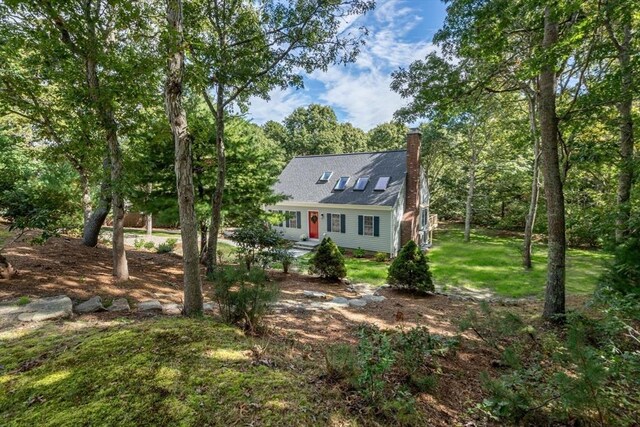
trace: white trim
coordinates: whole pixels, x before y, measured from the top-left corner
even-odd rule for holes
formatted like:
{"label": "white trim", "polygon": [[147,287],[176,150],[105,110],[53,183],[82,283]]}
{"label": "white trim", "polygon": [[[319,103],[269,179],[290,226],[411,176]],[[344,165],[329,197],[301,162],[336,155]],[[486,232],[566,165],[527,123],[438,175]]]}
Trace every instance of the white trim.
{"label": "white trim", "polygon": [[393,206],[366,205],[344,204],[335,204],[319,203],[305,202],[287,201],[283,201],[269,206],[278,207],[282,206],[285,207],[289,206],[296,207],[301,207],[313,209],[356,209],[360,210],[364,209],[373,210],[385,211],[389,211],[393,210]]}

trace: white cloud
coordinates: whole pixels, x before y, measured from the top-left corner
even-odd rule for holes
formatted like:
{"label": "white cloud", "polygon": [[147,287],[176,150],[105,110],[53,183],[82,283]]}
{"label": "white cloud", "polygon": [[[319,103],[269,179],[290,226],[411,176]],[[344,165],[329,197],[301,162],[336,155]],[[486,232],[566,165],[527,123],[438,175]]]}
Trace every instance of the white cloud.
{"label": "white cloud", "polygon": [[[420,25],[422,20],[417,11],[410,7],[402,0],[382,0],[371,15],[352,20],[344,24],[343,31],[352,26],[365,24],[370,30],[370,35],[355,63],[346,66],[338,65],[331,67],[325,72],[315,72],[304,79],[321,83],[313,85],[314,90],[274,92],[270,102],[258,101],[251,104],[250,113],[258,123],[268,120],[282,121],[294,108],[314,102],[327,104],[345,113],[343,119],[367,131],[378,124],[392,119],[393,113],[408,102],[389,89],[392,72],[400,67],[405,67],[415,60],[423,58],[436,49],[429,40],[410,40],[409,33]],[[427,34],[427,30],[420,28],[422,34]],[[324,90],[316,90],[317,86],[324,87]]]}
{"label": "white cloud", "polygon": [[281,121],[298,107],[307,105],[314,102],[307,92],[302,90],[296,90],[292,87],[284,90],[278,88],[270,93],[270,100],[266,100],[254,97],[250,99],[249,115],[257,124],[262,124],[270,120]]}

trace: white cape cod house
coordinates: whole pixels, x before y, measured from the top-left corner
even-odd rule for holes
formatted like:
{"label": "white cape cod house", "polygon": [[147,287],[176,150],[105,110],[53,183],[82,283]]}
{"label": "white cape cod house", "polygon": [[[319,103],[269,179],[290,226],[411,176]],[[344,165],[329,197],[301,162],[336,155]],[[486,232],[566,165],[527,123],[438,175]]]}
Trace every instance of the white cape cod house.
{"label": "white cape cod house", "polygon": [[421,133],[412,130],[407,137],[407,150],[366,153],[302,156],[293,158],[283,170],[275,187],[275,193],[284,195],[287,199],[275,205],[265,207],[270,211],[285,214],[287,219],[273,227],[287,238],[307,247],[314,247],[327,235],[340,247],[386,253],[394,258],[402,246],[411,238],[422,247],[429,247],[431,237],[429,207],[429,195],[423,170],[420,165],[420,149]]}

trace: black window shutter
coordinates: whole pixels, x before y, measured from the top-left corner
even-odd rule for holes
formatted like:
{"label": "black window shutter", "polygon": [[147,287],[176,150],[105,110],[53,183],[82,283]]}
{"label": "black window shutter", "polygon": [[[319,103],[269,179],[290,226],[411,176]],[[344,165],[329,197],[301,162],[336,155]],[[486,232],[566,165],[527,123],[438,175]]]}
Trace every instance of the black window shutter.
{"label": "black window shutter", "polygon": [[346,233],[346,216],[345,214],[341,214],[340,216],[341,228],[340,232],[342,233]]}
{"label": "black window shutter", "polygon": [[379,216],[374,216],[374,236],[378,237],[379,235],[379,230],[380,226],[379,221]]}
{"label": "black window shutter", "polygon": [[363,235],[363,230],[364,226],[363,221],[363,217],[364,216],[360,215],[358,217],[358,233],[359,235]]}
{"label": "black window shutter", "polygon": [[301,229],[301,213],[302,212],[298,211],[296,213],[297,224],[297,228],[300,229]]}
{"label": "black window shutter", "polygon": [[288,229],[290,226],[290,213],[289,211],[285,211],[286,221],[285,220],[286,226]]}
{"label": "black window shutter", "polygon": [[331,228],[332,223],[331,216],[332,215],[331,213],[327,213],[327,232],[331,232],[332,230],[332,226]]}

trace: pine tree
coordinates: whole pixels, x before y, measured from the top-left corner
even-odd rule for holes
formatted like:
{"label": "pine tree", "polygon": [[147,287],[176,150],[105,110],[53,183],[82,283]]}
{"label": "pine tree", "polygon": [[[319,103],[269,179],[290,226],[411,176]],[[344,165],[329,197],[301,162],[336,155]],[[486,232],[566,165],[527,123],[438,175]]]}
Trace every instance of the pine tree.
{"label": "pine tree", "polygon": [[310,272],[318,274],[323,278],[333,280],[337,280],[345,277],[347,273],[343,257],[337,245],[332,240],[330,237],[325,237],[318,247],[316,252],[311,261]]}
{"label": "pine tree", "polygon": [[388,275],[388,280],[392,287],[401,289],[414,290],[425,292],[434,292],[434,287],[426,256],[419,248],[414,241],[409,241],[402,249],[397,257],[389,268]]}

